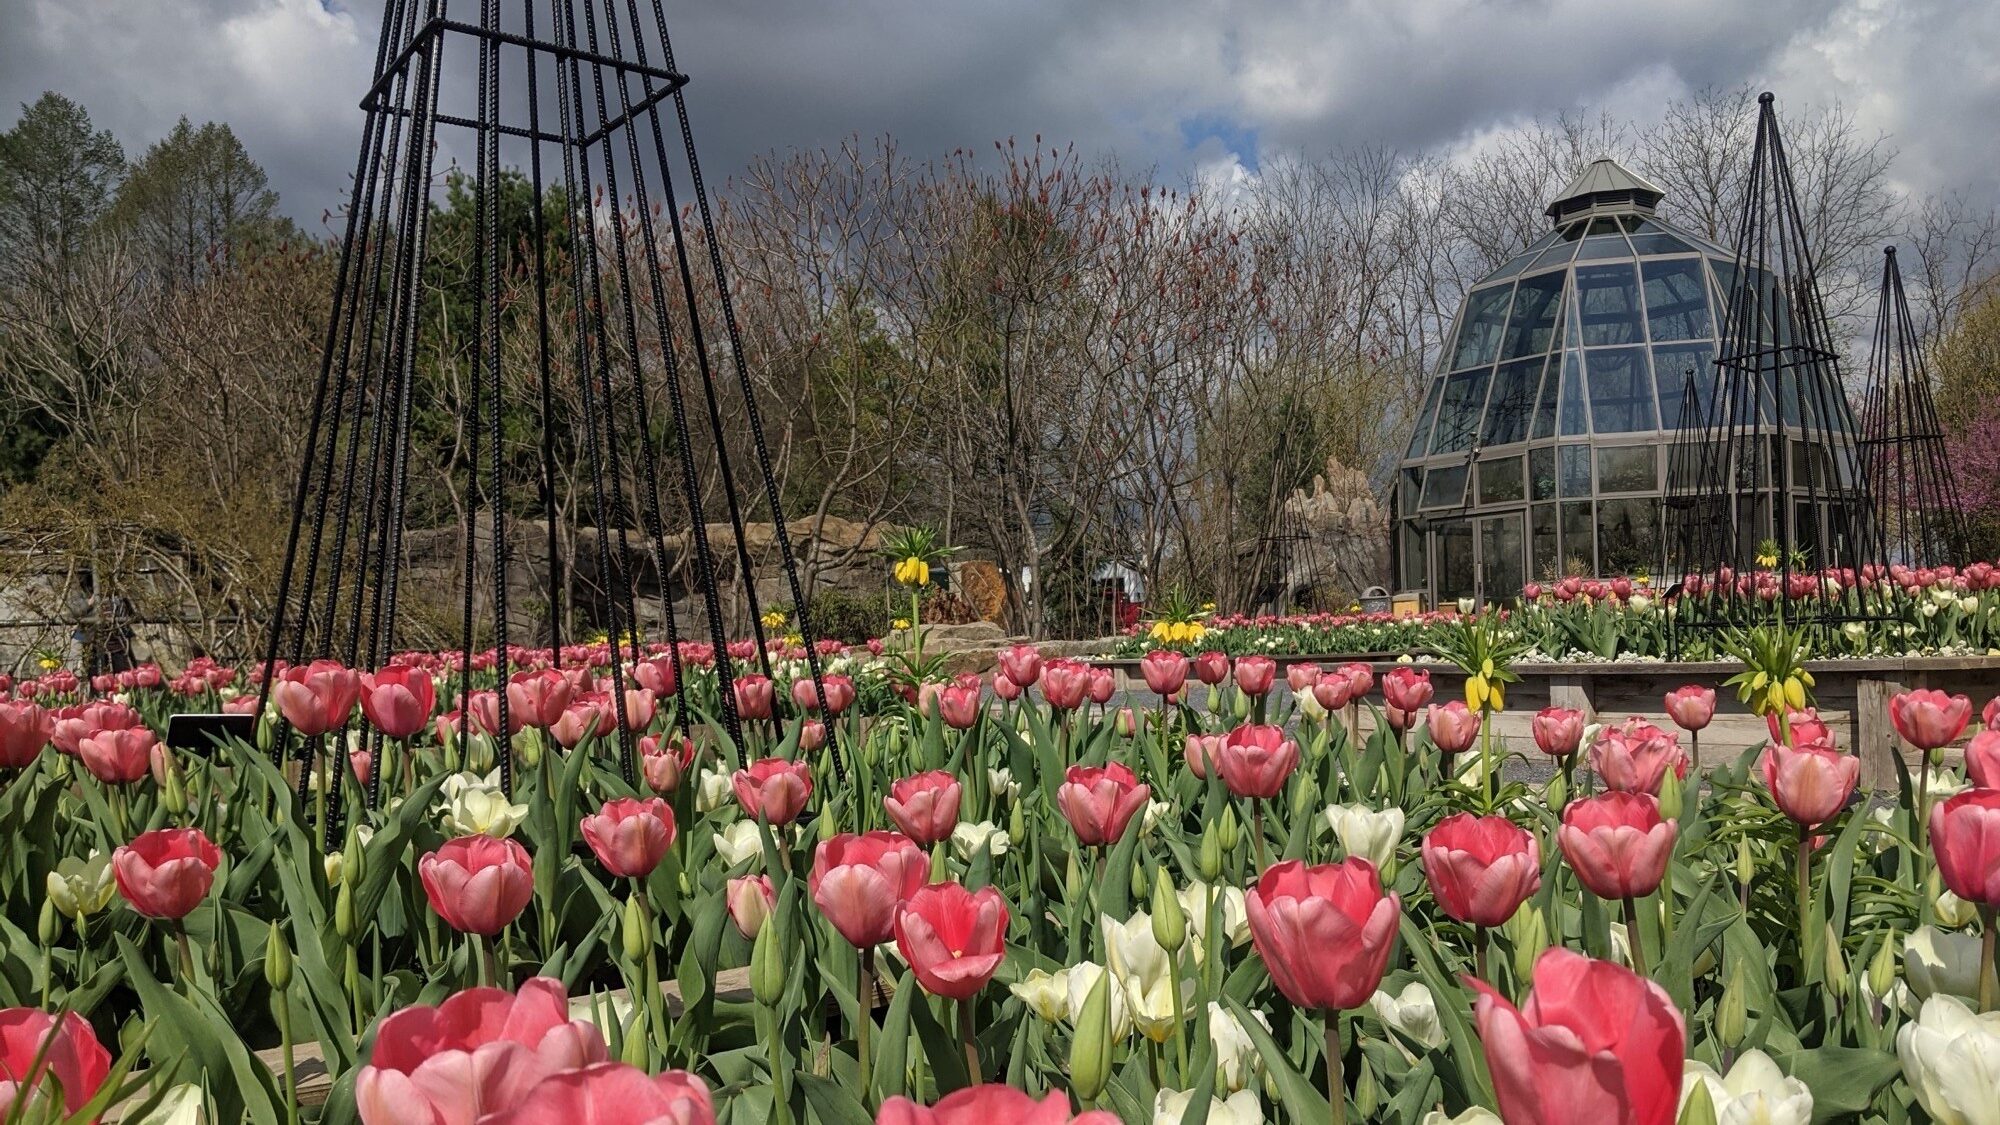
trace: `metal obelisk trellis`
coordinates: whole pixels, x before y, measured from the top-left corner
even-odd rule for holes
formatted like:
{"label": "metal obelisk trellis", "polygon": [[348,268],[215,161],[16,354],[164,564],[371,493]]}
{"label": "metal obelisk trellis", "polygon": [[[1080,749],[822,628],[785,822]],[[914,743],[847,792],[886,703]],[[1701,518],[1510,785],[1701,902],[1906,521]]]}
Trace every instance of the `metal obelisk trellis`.
{"label": "metal obelisk trellis", "polygon": [[1962,562],[1969,536],[1920,344],[1909,308],[1894,246],[1885,248],[1883,273],[1866,390],[1860,419],[1862,463],[1891,561],[1919,569]]}
{"label": "metal obelisk trellis", "polygon": [[1880,535],[1857,454],[1856,427],[1847,398],[1771,94],[1760,94],[1754,153],[1748,170],[1719,354],[1712,377],[1687,380],[1688,399],[1670,456],[1667,508],[1668,573],[1682,581],[1675,614],[1676,648],[1689,629],[1736,627],[1773,618],[1781,609],[1789,623],[1811,630],[1871,615],[1870,601],[1854,594],[1854,574],[1883,560]]}
{"label": "metal obelisk trellis", "polygon": [[[756,494],[740,497],[725,435],[723,399],[740,395],[760,497],[769,511],[815,685],[821,674],[730,295],[661,0],[485,0],[388,0],[372,83],[360,104],[366,115],[265,668],[326,656],[356,667],[378,667],[395,653],[416,378],[423,364],[456,365],[442,412],[464,430],[460,455],[452,466],[463,534],[460,677],[442,686],[469,700],[476,647],[492,646],[502,731],[507,728],[510,520],[546,520],[550,647],[562,647],[556,386],[574,384],[584,438],[572,456],[588,478],[589,568],[601,599],[623,774],[632,780],[634,744],[625,720],[625,670],[641,620],[638,551],[655,569],[661,622],[680,684],[680,646],[665,569],[669,520],[683,520],[719,682],[715,720],[733,740],[740,738],[717,574],[733,560],[748,599],[758,653],[766,652],[742,521]],[[470,277],[456,281],[432,253],[438,152],[470,158]],[[466,356],[443,355],[428,339],[452,304],[470,309]],[[530,251],[509,265],[522,232],[503,226],[503,189],[526,184]],[[704,483],[723,497],[735,543],[711,543],[705,520]],[[323,744],[345,770],[348,739],[338,734],[306,746],[307,766]],[[647,392],[664,392],[669,417],[656,428]],[[503,785],[512,792],[511,756],[498,755]],[[474,595],[483,569],[492,584],[484,600]],[[380,769],[369,780],[369,801],[377,797]]]}

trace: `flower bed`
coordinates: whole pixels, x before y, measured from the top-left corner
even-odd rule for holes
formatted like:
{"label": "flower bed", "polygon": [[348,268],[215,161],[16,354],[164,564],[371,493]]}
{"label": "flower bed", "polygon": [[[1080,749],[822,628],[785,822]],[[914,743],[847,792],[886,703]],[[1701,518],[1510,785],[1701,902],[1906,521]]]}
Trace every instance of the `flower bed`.
{"label": "flower bed", "polygon": [[[1534,716],[1534,752],[1558,767],[1547,785],[1504,781],[1491,731],[1509,681],[1503,653],[1473,702],[1438,703],[1427,672],[1153,655],[1142,662],[1153,705],[1115,710],[1108,672],[1016,648],[993,679],[897,687],[879,660],[829,651],[825,685],[764,683],[754,649],[730,657],[744,737],[732,745],[715,724],[721,678],[692,651],[611,667],[605,650],[477,660],[413,654],[365,675],[329,663],[282,670],[258,738],[200,753],[162,748],[157,724],[179,705],[235,692],[238,682],[213,665],[94,686],[56,671],[0,700],[0,829],[13,844],[0,868],[0,1095],[48,1120],[56,1103],[87,1121],[119,1102],[128,1119],[205,1106],[212,1120],[820,1122],[1361,1122],[1982,1121],[1991,1112],[2000,1030],[1991,938],[2000,877],[2000,737],[1965,698],[1916,690],[1887,704],[1898,736],[1925,756],[1974,728],[1964,777],[1920,768],[1877,808],[1854,801],[1859,762],[1810,709],[1772,709],[1769,744],[1690,771],[1691,735],[1714,715],[1702,684],[1671,704],[1674,723],[1594,726],[1556,707]],[[345,740],[353,768],[300,768],[295,752]],[[302,1055],[325,1066],[324,1104],[298,1109]],[[618,722],[639,738],[632,783],[618,768]]]}

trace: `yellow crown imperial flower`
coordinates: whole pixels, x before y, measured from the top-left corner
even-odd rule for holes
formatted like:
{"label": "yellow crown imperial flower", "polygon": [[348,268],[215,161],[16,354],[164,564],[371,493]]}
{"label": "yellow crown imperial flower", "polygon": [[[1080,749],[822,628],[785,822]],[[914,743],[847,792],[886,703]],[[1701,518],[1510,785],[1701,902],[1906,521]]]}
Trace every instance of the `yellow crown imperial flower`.
{"label": "yellow crown imperial flower", "polygon": [[927,562],[916,556],[909,556],[897,562],[893,569],[893,579],[901,585],[918,587],[930,585],[930,568]]}

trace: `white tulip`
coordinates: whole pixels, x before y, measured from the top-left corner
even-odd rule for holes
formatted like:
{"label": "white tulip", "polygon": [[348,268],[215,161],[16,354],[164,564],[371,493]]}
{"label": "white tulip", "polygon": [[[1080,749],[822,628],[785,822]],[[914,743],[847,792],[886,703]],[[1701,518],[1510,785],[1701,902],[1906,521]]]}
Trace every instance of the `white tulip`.
{"label": "white tulip", "polygon": [[954,852],[962,862],[970,862],[973,857],[989,850],[994,858],[1005,855],[1011,844],[1010,836],[991,821],[981,821],[975,823],[961,822],[954,827],[950,836],[950,842]]}
{"label": "white tulip", "polygon": [[1308,690],[1294,694],[1299,714],[1307,720],[1315,723],[1322,722],[1327,716],[1328,712],[1319,702],[1313,691]]}
{"label": "white tulip", "polygon": [[46,893],[61,914],[74,920],[101,912],[109,906],[116,893],[116,885],[110,856],[94,849],[87,858],[64,857],[47,876]]}
{"label": "white tulip", "polygon": [[1473,1106],[1454,1117],[1446,1117],[1442,1110],[1433,1110],[1422,1119],[1421,1125],[1502,1125],[1502,1121],[1495,1113],[1482,1107]]}
{"label": "white tulip", "polygon": [[1213,889],[1201,880],[1193,880],[1177,891],[1184,915],[1189,921],[1189,933],[1194,957],[1198,962],[1206,959],[1206,941],[1212,895],[1218,895],[1220,908],[1219,925],[1231,948],[1239,948],[1251,941],[1243,888],[1229,886]]}
{"label": "white tulip", "polygon": [[[1091,992],[1099,978],[1106,974],[1106,969],[1098,963],[1083,961],[1066,969],[1068,997],[1068,1014],[1072,1026],[1080,1018]],[[1113,1042],[1125,1040],[1130,1034],[1133,1026],[1131,1014],[1126,1003],[1123,990],[1114,978],[1107,983],[1109,1020]]]}
{"label": "white tulip", "polygon": [[728,867],[733,868],[745,860],[762,856],[762,839],[757,823],[740,819],[712,836],[716,852]]}
{"label": "white tulip", "polygon": [[483,789],[497,791],[502,788],[498,767],[484,775],[471,771],[464,771],[453,774],[445,778],[440,787],[440,795],[444,802],[448,803],[467,790]]}
{"label": "white tulip", "polygon": [[1940,993],[1970,998],[1976,995],[1981,956],[1981,938],[1969,933],[1947,932],[1931,926],[1922,926],[1913,931],[1904,942],[1903,956],[1907,981],[1912,992],[1921,1000]]}
{"label": "white tulip", "polygon": [[1935,995],[1924,1001],[1916,1021],[1903,1026],[1897,1037],[1897,1052],[1906,1077],[1918,1101],[1936,1125],[2000,1125],[2000,1047],[2000,1011],[1976,1015],[1964,1002],[1949,996]]}
{"label": "white tulip", "polygon": [[1379,989],[1369,999],[1368,1006],[1384,1024],[1402,1033],[1426,1048],[1434,1048],[1444,1043],[1445,1037],[1433,996],[1423,983],[1412,980],[1395,997]]}
{"label": "white tulip", "polygon": [[1008,986],[1010,993],[1024,1001],[1030,1011],[1045,1022],[1052,1024],[1062,1021],[1069,1014],[1068,969],[1051,974],[1039,969],[1031,969],[1024,978]]}
{"label": "white tulip", "polygon": [[509,837],[529,813],[528,805],[511,802],[499,788],[466,787],[450,799],[443,816],[443,825],[450,834],[460,836],[484,834],[499,839]]}
{"label": "white tulip", "polygon": [[1394,857],[1404,828],[1405,816],[1402,808],[1394,807],[1378,811],[1361,804],[1333,804],[1325,808],[1324,815],[1346,854],[1366,859],[1380,870],[1386,870]]}
{"label": "white tulip", "polygon": [[1944,890],[1937,898],[1934,905],[1934,915],[1946,929],[1962,929],[1970,925],[1977,917],[1977,907],[1961,899],[1949,890]]}
{"label": "white tulip", "polygon": [[1140,1031],[1155,1042],[1165,1042],[1184,1014],[1175,1008],[1172,990],[1173,960],[1153,936],[1151,917],[1147,912],[1138,912],[1122,924],[1106,916],[1101,919],[1110,970]]}
{"label": "white tulip", "polygon": [[1010,801],[1018,797],[1020,785],[1012,779],[1011,770],[1004,768],[988,768],[991,791],[998,796],[1003,796]]}
{"label": "white tulip", "polygon": [[[1260,1068],[1260,1053],[1240,1022],[1229,1010],[1211,1001],[1208,1005],[1209,1036],[1216,1051],[1218,1084],[1232,1092],[1244,1089]],[[1269,1019],[1264,1013],[1253,1009],[1251,1014],[1266,1030],[1270,1030]]]}
{"label": "white tulip", "polygon": [[[1265,1119],[1260,1101],[1256,1093],[1244,1089],[1231,1095],[1226,1099],[1211,1099],[1205,1120],[1208,1125],[1263,1125]],[[1154,1125],[1180,1125],[1195,1095],[1195,1091],[1177,1091],[1162,1089],[1156,1093],[1152,1120]]]}
{"label": "white tulip", "polygon": [[1161,800],[1149,800],[1143,812],[1141,823],[1141,835],[1150,835],[1165,816],[1173,810],[1172,802]]}
{"label": "white tulip", "polygon": [[734,800],[733,776],[727,771],[717,767],[703,770],[699,780],[695,803],[697,812],[709,812],[726,806]]}
{"label": "white tulip", "polygon": [[1814,1103],[1810,1089],[1798,1078],[1785,1075],[1764,1052],[1753,1048],[1741,1054],[1725,1078],[1699,1060],[1686,1061],[1680,1103],[1683,1110],[1697,1084],[1706,1085],[1719,1125],[1810,1125]]}
{"label": "white tulip", "polygon": [[197,1084],[181,1083],[169,1090],[151,1112],[131,1120],[130,1125],[201,1125],[208,1120],[203,1092]]}

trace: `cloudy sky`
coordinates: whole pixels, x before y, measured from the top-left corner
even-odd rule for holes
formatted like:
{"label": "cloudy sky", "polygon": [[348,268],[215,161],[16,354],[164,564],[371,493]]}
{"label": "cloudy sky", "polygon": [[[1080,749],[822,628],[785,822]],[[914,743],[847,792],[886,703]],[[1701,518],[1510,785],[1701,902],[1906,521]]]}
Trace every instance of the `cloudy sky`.
{"label": "cloudy sky", "polygon": [[[912,156],[1040,134],[1178,181],[1197,168],[1254,167],[1274,153],[1366,142],[1407,148],[1474,144],[1481,134],[1531,115],[1602,108],[1641,119],[1664,99],[1702,85],[1752,82],[1799,101],[1840,100],[1900,150],[1895,177],[1907,191],[1960,190],[1984,202],[2000,202],[1994,138],[2000,126],[2000,3],[1972,0],[1077,0],[667,0],[705,166],[725,173],[759,150],[829,144],[848,134],[893,133]],[[182,116],[228,121],[271,174],[289,212],[311,226],[339,200],[359,136],[358,100],[373,62],[381,0],[0,0],[0,124],[46,88],[77,98],[135,154]]]}

